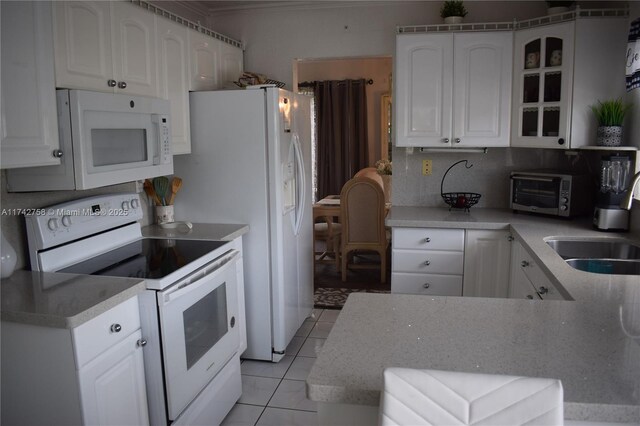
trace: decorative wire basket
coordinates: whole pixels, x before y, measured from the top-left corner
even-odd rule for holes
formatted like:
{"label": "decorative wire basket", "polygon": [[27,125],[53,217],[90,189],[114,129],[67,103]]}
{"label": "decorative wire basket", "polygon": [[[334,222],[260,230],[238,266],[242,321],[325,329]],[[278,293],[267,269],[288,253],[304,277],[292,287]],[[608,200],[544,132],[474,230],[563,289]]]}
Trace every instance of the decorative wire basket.
{"label": "decorative wire basket", "polygon": [[449,207],[450,212],[452,208],[457,209],[464,209],[464,211],[469,211],[471,206],[475,205],[480,200],[481,194],[469,192],[443,192],[443,186],[447,173],[456,165],[464,162],[467,169],[472,167],[474,165],[468,165],[468,160],[460,160],[449,167],[443,176],[441,183],[441,196],[445,202]]}

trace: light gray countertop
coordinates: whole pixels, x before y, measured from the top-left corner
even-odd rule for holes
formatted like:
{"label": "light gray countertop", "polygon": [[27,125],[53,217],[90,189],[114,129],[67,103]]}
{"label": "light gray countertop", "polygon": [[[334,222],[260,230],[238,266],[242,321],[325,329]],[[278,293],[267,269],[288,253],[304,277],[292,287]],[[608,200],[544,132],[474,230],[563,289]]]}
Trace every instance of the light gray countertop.
{"label": "light gray countertop", "polygon": [[165,229],[156,224],[142,227],[142,235],[145,237],[205,240],[231,241],[238,237],[243,235],[249,231],[249,226],[242,224],[221,224],[193,223],[193,228],[189,230],[183,226],[173,229]]}
{"label": "light gray countertop", "polygon": [[390,366],[526,376],[559,378],[562,382],[565,394],[565,419],[640,422],[640,276],[630,276],[593,274],[572,269],[542,239],[551,236],[578,237],[621,237],[638,241],[637,235],[594,232],[588,222],[514,214],[510,210],[476,209],[470,213],[450,212],[443,208],[393,207],[386,221],[388,226],[482,229],[511,229],[556,285],[560,285],[576,300],[568,301],[473,298],[406,295],[351,294],[307,379],[307,393],[315,401],[376,406],[379,402],[383,369]]}
{"label": "light gray countertop", "polygon": [[144,280],[133,278],[120,278],[86,275],[17,270],[8,278],[1,280],[1,320],[57,328],[74,328],[131,298],[145,289]]}

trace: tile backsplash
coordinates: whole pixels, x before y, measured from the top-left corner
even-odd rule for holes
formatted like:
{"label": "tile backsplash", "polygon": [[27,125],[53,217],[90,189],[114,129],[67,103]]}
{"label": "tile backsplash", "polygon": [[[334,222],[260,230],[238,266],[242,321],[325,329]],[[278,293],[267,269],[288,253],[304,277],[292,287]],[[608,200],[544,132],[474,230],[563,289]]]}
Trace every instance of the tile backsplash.
{"label": "tile backsplash", "polygon": [[[6,175],[5,170],[1,170],[0,179],[0,195],[1,199],[0,208],[2,215],[0,216],[1,228],[4,235],[16,251],[17,255],[16,269],[29,269],[30,265],[28,251],[25,224],[24,218],[20,215],[10,214],[16,209],[36,209],[81,198],[105,194],[131,192],[135,192],[136,186],[134,182],[81,191],[59,191],[12,193],[7,192],[6,185]],[[145,208],[144,213],[143,224],[147,224],[149,220],[149,209]],[[143,192],[140,199],[146,207],[147,198]]]}
{"label": "tile backsplash", "polygon": [[[448,168],[457,161],[466,159],[472,167],[467,169],[463,163],[457,165],[448,172],[443,187],[443,192],[474,192],[482,195],[476,208],[508,208],[509,204],[510,171],[544,168],[554,168],[589,172],[591,165],[585,154],[568,156],[562,151],[538,149],[506,148],[489,148],[487,153],[456,153],[453,149],[449,152],[421,152],[415,147],[411,153],[404,148],[394,148],[393,155],[392,205],[413,206],[446,207],[440,195],[442,178]],[[432,160],[432,176],[422,176],[422,162],[425,158]]]}

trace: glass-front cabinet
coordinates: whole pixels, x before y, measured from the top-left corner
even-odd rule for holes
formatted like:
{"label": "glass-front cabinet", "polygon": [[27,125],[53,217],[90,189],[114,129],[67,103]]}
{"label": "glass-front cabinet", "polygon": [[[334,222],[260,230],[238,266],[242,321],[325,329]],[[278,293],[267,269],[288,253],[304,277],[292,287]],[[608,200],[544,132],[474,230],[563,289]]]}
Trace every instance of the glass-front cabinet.
{"label": "glass-front cabinet", "polygon": [[520,147],[556,148],[563,149],[569,148],[573,77],[574,21],[561,24],[517,31],[515,35],[514,64],[514,85],[512,105],[512,133],[511,146]]}

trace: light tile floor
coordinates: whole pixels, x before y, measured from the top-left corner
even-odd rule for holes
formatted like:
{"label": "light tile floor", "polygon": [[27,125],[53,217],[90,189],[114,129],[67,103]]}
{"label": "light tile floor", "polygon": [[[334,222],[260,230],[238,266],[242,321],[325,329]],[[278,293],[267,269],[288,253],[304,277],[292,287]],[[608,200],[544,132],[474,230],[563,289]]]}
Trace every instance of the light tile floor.
{"label": "light tile floor", "polygon": [[305,381],[322,346],[340,312],[339,310],[330,310],[314,309],[311,315],[299,329],[286,350],[287,355],[278,363],[244,360],[241,365],[242,379],[242,396],[222,423],[223,426],[317,426],[316,403],[306,398],[305,389]]}

